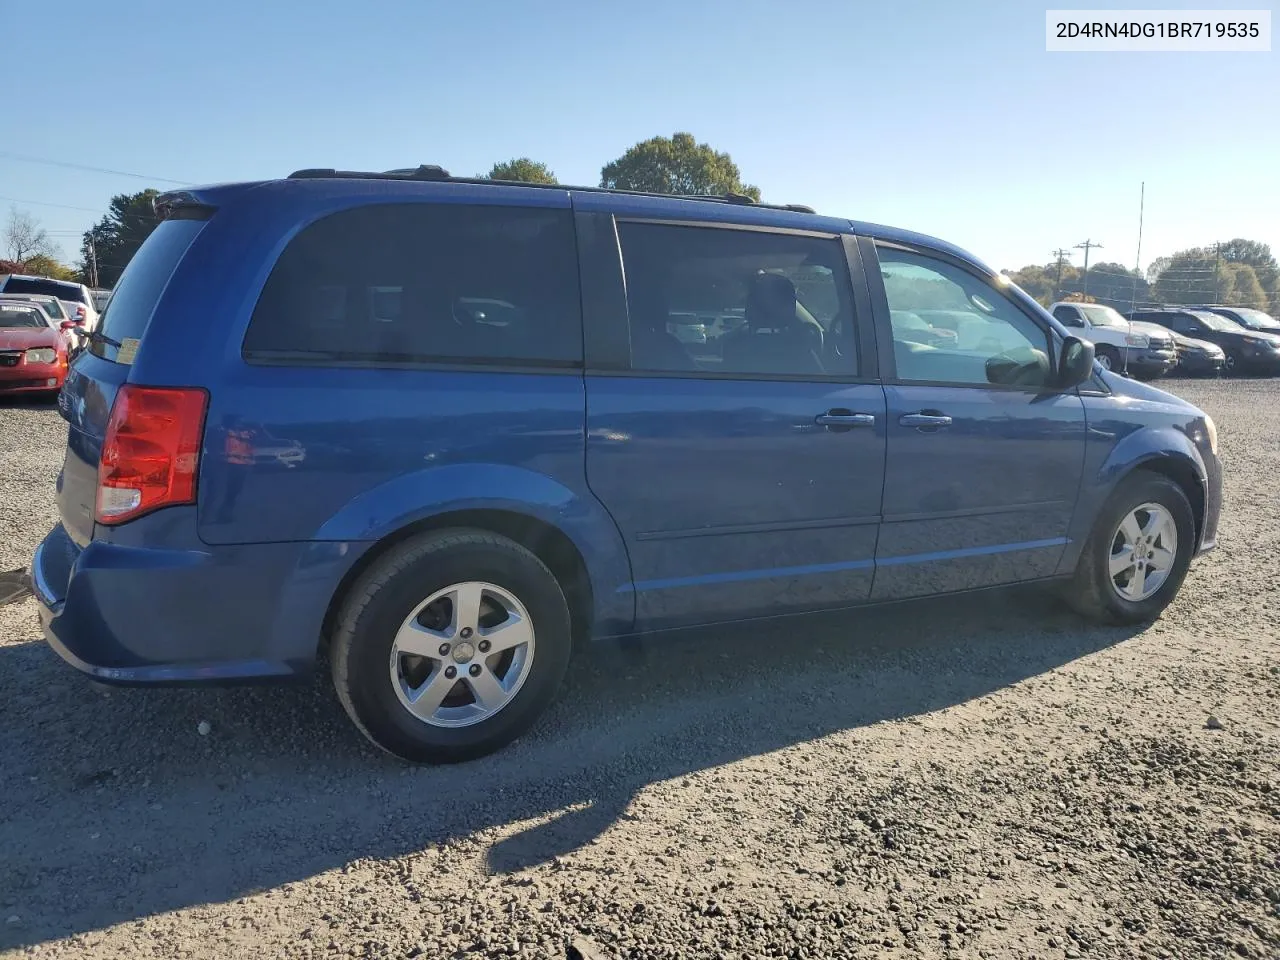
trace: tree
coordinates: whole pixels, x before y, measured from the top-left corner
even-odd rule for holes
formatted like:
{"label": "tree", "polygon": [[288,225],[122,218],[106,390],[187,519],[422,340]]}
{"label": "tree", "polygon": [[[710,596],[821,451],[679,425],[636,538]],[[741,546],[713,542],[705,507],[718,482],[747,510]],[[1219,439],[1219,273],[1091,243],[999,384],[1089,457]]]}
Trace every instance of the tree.
{"label": "tree", "polygon": [[670,194],[698,195],[741,194],[758,201],[761,197],[759,188],[742,182],[739,169],[727,153],[715,151],[709,144],[696,142],[690,133],[677,132],[670,138],[659,136],[635,144],[619,158],[608,164],[601,170],[601,187]]}
{"label": "tree", "polygon": [[25,272],[58,280],[73,281],[78,278],[77,271],[53,258],[43,254],[37,254],[26,259]]}
{"label": "tree", "polygon": [[1008,274],[1011,280],[1027,293],[1044,306],[1048,306],[1057,299],[1066,299],[1060,295],[1065,291],[1080,288],[1080,271],[1065,261],[1061,267],[1061,282],[1059,286],[1059,265],[1056,261],[1043,265],[1028,265]]}
{"label": "tree", "polygon": [[1259,282],[1264,289],[1273,289],[1280,274],[1280,267],[1267,244],[1242,238],[1235,238],[1219,245],[1219,254],[1227,263],[1247,265],[1252,268]]}
{"label": "tree", "polygon": [[1134,300],[1141,302],[1147,299],[1149,287],[1147,280],[1140,274],[1116,262],[1102,262],[1090,267],[1086,285],[1079,271],[1072,271],[1075,275],[1069,284],[1064,278],[1063,291],[1077,292],[1087,289],[1090,300],[1114,307],[1127,309]]}
{"label": "tree", "polygon": [[558,184],[558,180],[547,165],[533,160],[526,156],[495,164],[488,174],[482,175],[484,179],[511,181],[541,184]]}
{"label": "tree", "polygon": [[1007,275],[1020,288],[1043,306],[1048,306],[1055,299],[1056,264],[1045,267],[1037,265],[1029,265]]}
{"label": "tree", "polygon": [[108,214],[84,234],[81,251],[80,273],[86,282],[93,282],[93,264],[96,256],[97,285],[112,288],[134,254],[159,223],[152,206],[158,191],[149,188],[139,193],[115,195],[111,200]]}
{"label": "tree", "polygon": [[1222,288],[1218,257],[1212,248],[1197,247],[1179,251],[1168,258],[1166,263],[1154,280],[1153,288],[1156,298],[1162,302],[1174,304],[1190,304],[1215,302]]}
{"label": "tree", "polygon": [[53,257],[57,252],[45,229],[28,213],[12,205],[3,238],[5,255],[11,260],[25,265],[29,259],[38,255]]}
{"label": "tree", "polygon": [[1268,304],[1268,296],[1253,267],[1245,263],[1233,262],[1225,265],[1225,273],[1223,290],[1220,298],[1223,303],[1239,306],[1244,306],[1265,310]]}

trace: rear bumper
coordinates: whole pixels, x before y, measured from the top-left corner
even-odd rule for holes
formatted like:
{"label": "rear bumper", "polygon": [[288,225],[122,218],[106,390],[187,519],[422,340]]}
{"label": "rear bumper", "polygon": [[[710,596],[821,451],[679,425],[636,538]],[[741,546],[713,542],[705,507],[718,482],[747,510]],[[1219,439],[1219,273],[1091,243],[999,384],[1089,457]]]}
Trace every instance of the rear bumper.
{"label": "rear bumper", "polygon": [[345,544],[275,544],[220,548],[152,549],[95,541],[79,549],[60,524],[42,541],[33,558],[31,579],[46,639],[55,652],[80,671],[105,683],[144,685],[238,682],[290,677],[309,673],[314,665],[328,603],[352,557]]}

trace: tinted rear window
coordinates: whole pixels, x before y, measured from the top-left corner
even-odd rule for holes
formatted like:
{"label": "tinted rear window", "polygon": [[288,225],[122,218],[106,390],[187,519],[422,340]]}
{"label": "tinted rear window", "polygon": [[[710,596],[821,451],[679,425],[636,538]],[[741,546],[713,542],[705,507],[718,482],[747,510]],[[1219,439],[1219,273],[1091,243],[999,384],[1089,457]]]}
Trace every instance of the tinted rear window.
{"label": "tinted rear window", "polygon": [[[179,261],[196,235],[204,225],[204,221],[191,219],[173,219],[161,222],[138,250],[121,276],[99,324],[99,333],[122,344],[127,339],[141,340],[156,305]],[[106,359],[116,359],[117,348],[99,340],[93,340],[89,347],[91,352]]]}
{"label": "tinted rear window", "polygon": [[88,303],[78,285],[50,280],[15,277],[10,277],[5,286],[3,292],[10,293],[40,294],[74,302]]}
{"label": "tinted rear window", "polygon": [[256,307],[243,345],[246,358],[261,362],[431,362],[557,366],[580,366],[583,357],[574,227],[569,210],[446,204],[370,205],[331,215],[303,229],[280,256]]}

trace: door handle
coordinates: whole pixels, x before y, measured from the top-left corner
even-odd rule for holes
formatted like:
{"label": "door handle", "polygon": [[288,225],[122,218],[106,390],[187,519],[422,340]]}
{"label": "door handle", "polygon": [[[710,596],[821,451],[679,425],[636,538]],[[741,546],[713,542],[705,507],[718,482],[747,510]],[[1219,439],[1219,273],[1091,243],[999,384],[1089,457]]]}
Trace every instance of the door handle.
{"label": "door handle", "polygon": [[951,425],[953,421],[950,416],[920,412],[901,416],[899,422],[901,426],[925,429],[935,429]]}
{"label": "door handle", "polygon": [[875,423],[875,416],[870,414],[856,413],[841,409],[834,409],[816,417],[815,422],[821,426],[838,429],[850,429],[856,427],[873,427]]}

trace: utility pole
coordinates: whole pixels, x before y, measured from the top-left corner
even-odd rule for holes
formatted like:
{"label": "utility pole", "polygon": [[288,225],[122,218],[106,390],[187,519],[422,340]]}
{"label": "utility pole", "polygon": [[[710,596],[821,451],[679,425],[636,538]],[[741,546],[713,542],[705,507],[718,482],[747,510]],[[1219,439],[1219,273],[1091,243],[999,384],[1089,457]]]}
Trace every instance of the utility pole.
{"label": "utility pole", "polygon": [[97,289],[99,285],[98,265],[96,255],[96,249],[92,233],[89,234],[88,241],[90,260],[90,273],[91,287]]}
{"label": "utility pole", "polygon": [[1061,292],[1062,274],[1064,266],[1070,255],[1070,251],[1061,248],[1053,251],[1056,259],[1056,279],[1054,297],[1055,301],[1061,298]]}
{"label": "utility pole", "polygon": [[1214,280],[1214,304],[1221,303],[1222,256],[1221,255],[1221,242],[1214,244],[1215,259]]}
{"label": "utility pole", "polygon": [[1084,250],[1084,263],[1082,277],[1082,289],[1081,293],[1082,299],[1087,295],[1087,275],[1090,249],[1094,248],[1101,249],[1103,244],[1093,242],[1088,239],[1082,243],[1075,245],[1075,248]]}

